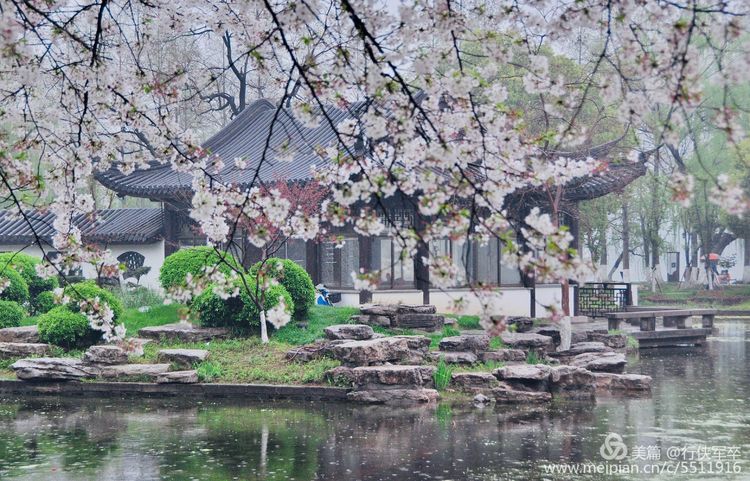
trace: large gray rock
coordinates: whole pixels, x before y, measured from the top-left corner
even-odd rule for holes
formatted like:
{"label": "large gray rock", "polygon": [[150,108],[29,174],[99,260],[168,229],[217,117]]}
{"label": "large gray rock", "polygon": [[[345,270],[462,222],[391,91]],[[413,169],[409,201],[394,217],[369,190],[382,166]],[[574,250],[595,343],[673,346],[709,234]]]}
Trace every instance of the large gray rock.
{"label": "large gray rock", "polygon": [[505,386],[492,389],[492,393],[495,399],[496,403],[503,404],[517,404],[540,403],[550,402],[553,396],[548,392],[544,391],[540,392],[520,390],[516,390],[506,386]]}
{"label": "large gray rock", "polygon": [[356,390],[366,390],[383,389],[428,387],[432,387],[435,368],[431,366],[385,365],[387,366],[376,366],[360,367],[354,368],[351,372],[354,386]]}
{"label": "large gray rock", "polygon": [[521,362],[525,361],[527,355],[523,350],[517,349],[502,349],[495,351],[486,351],[479,354],[479,360],[482,362]]}
{"label": "large gray rock", "polygon": [[506,318],[505,321],[508,326],[515,326],[515,331],[519,333],[523,333],[528,332],[533,328],[534,324],[534,319],[529,317],[521,316],[512,316]]}
{"label": "large gray rock", "polygon": [[158,340],[171,340],[185,342],[203,342],[215,339],[223,339],[229,337],[229,330],[224,328],[208,328],[196,327],[186,323],[180,322],[176,323],[157,326],[144,327],[138,331],[139,336],[144,338]]}
{"label": "large gray rock", "polygon": [[329,370],[324,373],[324,379],[328,382],[334,385],[343,386],[350,386],[353,384],[354,380],[353,368],[342,366],[338,366]]}
{"label": "large gray rock", "polygon": [[168,372],[156,375],[156,383],[161,384],[173,383],[174,384],[193,384],[199,381],[197,372],[194,370],[186,370],[182,371],[176,371]]}
{"label": "large gray rock", "polygon": [[375,316],[394,317],[398,312],[398,305],[382,305],[376,304],[374,305],[368,305],[360,306],[360,313],[363,315],[371,316]]}
{"label": "large gray rock", "polygon": [[51,346],[47,344],[41,343],[11,342],[0,342],[0,358],[4,359],[31,356],[45,356],[51,353]]}
{"label": "large gray rock", "polygon": [[593,400],[595,397],[595,379],[593,374],[587,370],[579,367],[564,365],[551,368],[549,380],[550,386],[550,390],[554,396],[580,400]]}
{"label": "large gray rock", "polygon": [[433,351],[428,354],[432,360],[436,362],[441,359],[445,361],[446,364],[471,365],[477,363],[479,359],[476,353],[471,352]]}
{"label": "large gray rock", "polygon": [[582,367],[590,371],[616,373],[623,373],[627,361],[624,354],[613,352],[588,352],[573,357],[569,364],[575,366]]}
{"label": "large gray rock", "polygon": [[351,316],[350,320],[351,320],[357,323],[373,326],[387,327],[391,327],[391,318],[386,316],[378,315],[371,315],[363,314],[361,315],[357,315]]}
{"label": "large gray rock", "polygon": [[110,345],[99,345],[88,348],[83,357],[83,362],[87,364],[104,365],[111,365],[124,364],[128,362],[128,355],[124,350],[118,346]]}
{"label": "large gray rock", "polygon": [[595,342],[601,342],[605,345],[611,348],[616,349],[622,349],[627,347],[627,335],[623,334],[615,334],[603,333],[595,331],[589,331],[588,334],[588,340]]}
{"label": "large gray rock", "polygon": [[451,377],[451,385],[458,389],[472,391],[491,389],[499,384],[495,376],[488,372],[465,372],[461,373],[454,373]]}
{"label": "large gray rock", "polygon": [[433,389],[419,388],[421,389],[397,389],[361,391],[352,391],[347,394],[348,400],[355,402],[378,404],[407,405],[412,404],[422,404],[434,402],[439,398],[438,392]]}
{"label": "large gray rock", "polygon": [[504,332],[500,335],[504,345],[510,348],[526,350],[534,350],[542,352],[550,352],[554,350],[555,346],[553,339],[550,337],[532,333],[520,333]]}
{"label": "large gray rock", "polygon": [[170,368],[170,364],[126,364],[122,365],[103,366],[99,367],[99,376],[106,379],[139,378],[144,377],[154,381],[158,375],[168,372]]}
{"label": "large gray rock", "polygon": [[492,371],[496,378],[508,385],[512,390],[529,391],[548,391],[551,371],[550,366],[539,364],[536,365],[522,364],[506,366]]}
{"label": "large gray rock", "polygon": [[87,378],[95,378],[99,373],[99,369],[95,367],[86,365],[80,360],[72,358],[35,358],[33,359],[21,359],[12,364],[11,368],[15,373],[18,379],[30,381],[48,381],[53,380],[57,381],[76,380]]}
{"label": "large gray rock", "polygon": [[530,332],[533,333],[551,337],[554,343],[557,347],[561,342],[561,334],[559,326],[549,325],[544,325],[533,328]]}
{"label": "large gray rock", "polygon": [[0,342],[31,343],[40,343],[38,328],[35,324],[30,326],[12,327],[0,329]]}
{"label": "large gray rock", "polygon": [[373,328],[368,325],[358,324],[342,324],[326,327],[324,330],[325,337],[330,340],[366,340],[372,338],[374,334]]}
{"label": "large gray rock", "polygon": [[567,352],[571,355],[576,355],[584,353],[593,352],[611,352],[612,348],[608,346],[601,342],[595,341],[589,341],[587,342],[582,342],[576,343],[571,345],[571,347]]}
{"label": "large gray rock", "polygon": [[490,340],[489,336],[485,335],[461,335],[457,336],[446,337],[441,340],[439,344],[439,349],[442,351],[462,352],[469,351],[476,353],[485,351],[489,348]]}
{"label": "large gray rock", "polygon": [[196,364],[206,360],[209,356],[209,351],[200,349],[163,349],[158,352],[157,359],[158,363],[174,364],[181,368],[190,369]]}
{"label": "large gray rock", "polygon": [[406,339],[402,338],[385,337],[383,338],[360,341],[351,341],[342,343],[332,347],[331,353],[334,358],[339,360],[346,365],[353,366],[365,366],[383,364],[387,362],[397,363],[410,358],[412,354]]}
{"label": "large gray rock", "polygon": [[626,391],[651,391],[652,379],[650,376],[632,374],[619,374],[603,372],[594,372],[593,375],[595,380],[596,388],[599,390]]}
{"label": "large gray rock", "polygon": [[393,336],[393,338],[406,340],[409,351],[409,355],[400,361],[401,364],[420,364],[425,361],[429,353],[429,347],[432,341],[427,336],[413,335],[411,336]]}
{"label": "large gray rock", "polygon": [[418,329],[428,331],[433,331],[442,330],[444,323],[444,317],[436,314],[406,313],[399,313],[391,322],[391,326],[406,329]]}

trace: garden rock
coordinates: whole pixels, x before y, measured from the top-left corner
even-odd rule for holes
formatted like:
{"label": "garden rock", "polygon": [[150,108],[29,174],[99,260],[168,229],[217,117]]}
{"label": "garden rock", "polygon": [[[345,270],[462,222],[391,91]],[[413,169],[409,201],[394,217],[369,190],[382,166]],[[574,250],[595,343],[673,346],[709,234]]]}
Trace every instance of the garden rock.
{"label": "garden rock", "polygon": [[571,365],[585,368],[590,371],[616,373],[620,374],[624,371],[627,361],[624,355],[620,353],[610,352],[590,352],[576,355],[570,362]]}
{"label": "garden rock", "polygon": [[591,374],[594,376],[596,388],[600,390],[629,391],[651,391],[652,379],[650,376],[632,374],[619,374],[604,372],[595,372]]}
{"label": "garden rock", "polygon": [[595,377],[591,372],[583,368],[566,365],[562,365],[551,368],[550,377],[550,390],[553,395],[570,399],[585,400],[593,400],[595,396]]}
{"label": "garden rock", "polygon": [[491,402],[491,398],[490,398],[485,395],[481,393],[480,393],[475,396],[474,397],[472,401],[475,406],[481,407],[486,405],[490,403]]}
{"label": "garden rock", "polygon": [[99,376],[108,379],[117,379],[133,377],[145,377],[153,380],[159,375],[168,372],[170,368],[170,364],[127,364],[123,365],[101,366]]}
{"label": "garden rock", "polygon": [[613,350],[603,343],[594,341],[595,342],[590,341],[586,342],[581,342],[572,344],[570,350],[566,351],[571,355],[576,355],[584,353],[595,352],[609,352]]}
{"label": "garden rock", "polygon": [[389,404],[393,405],[412,404],[424,404],[434,402],[439,398],[438,392],[433,389],[392,389],[388,390],[354,391],[347,393],[348,400],[355,402],[378,404]]}
{"label": "garden rock", "polygon": [[0,358],[14,358],[28,356],[42,356],[49,355],[51,351],[51,347],[49,344],[39,343],[4,342],[0,342]]}
{"label": "garden rock", "polygon": [[335,385],[346,385],[350,386],[354,382],[354,378],[353,369],[348,367],[342,366],[338,366],[329,370],[324,373],[324,379],[328,382]]}
{"label": "garden rock", "polygon": [[124,364],[128,362],[128,355],[122,348],[112,345],[99,345],[88,348],[83,357],[83,362],[87,364],[96,364],[111,365]]}
{"label": "garden rock", "polygon": [[437,331],[442,329],[444,325],[444,317],[436,314],[406,313],[399,313],[394,320],[391,321],[391,326],[406,329],[418,329],[432,332]]}
{"label": "garden rock", "polygon": [[456,336],[446,337],[441,340],[439,344],[439,350],[444,351],[461,352],[470,351],[476,353],[489,349],[490,339],[488,335],[460,335]]}
{"label": "garden rock", "polygon": [[502,381],[514,390],[527,391],[548,391],[549,381],[551,370],[549,366],[541,364],[534,365],[524,364],[520,364],[502,367],[492,372],[498,380]]}
{"label": "garden rock", "polygon": [[373,338],[374,333],[373,329],[369,325],[357,324],[342,324],[327,327],[324,329],[325,337],[330,340],[365,340]]}
{"label": "garden rock", "polygon": [[412,354],[406,339],[399,337],[386,337],[382,338],[360,341],[351,341],[342,343],[335,346],[330,350],[332,356],[348,366],[365,366],[381,364],[388,362],[398,362],[410,358]]}
{"label": "garden rock", "polygon": [[0,329],[0,342],[31,343],[40,343],[38,328],[35,324],[31,326],[12,327]]}
{"label": "garden rock", "polygon": [[622,349],[627,347],[627,335],[623,334],[614,334],[602,333],[594,331],[590,331],[588,334],[588,341],[600,342],[609,347],[615,349]]}
{"label": "garden rock", "polygon": [[522,333],[529,332],[533,327],[534,323],[534,319],[529,317],[514,316],[512,317],[508,317],[505,321],[508,326],[516,326],[516,333]]}
{"label": "garden rock", "polygon": [[197,372],[194,370],[186,370],[182,371],[175,371],[163,373],[156,376],[156,383],[161,384],[173,383],[174,384],[193,384],[199,381]]}
{"label": "garden rock", "polygon": [[192,368],[194,364],[204,361],[209,357],[209,351],[198,349],[163,349],[158,352],[157,361],[161,363],[174,364],[182,368],[188,369]]}
{"label": "garden rock", "polygon": [[549,352],[553,351],[555,347],[553,339],[551,337],[532,333],[519,333],[503,332],[501,335],[501,339],[506,346],[517,349],[522,349],[526,351],[531,350],[535,350],[545,352]]}
{"label": "garden rock", "polygon": [[472,352],[468,352],[434,351],[429,354],[433,360],[436,361],[443,359],[446,364],[472,365],[478,362],[478,356]]}
{"label": "garden rock", "polygon": [[378,389],[411,388],[431,387],[433,384],[433,375],[435,371],[435,367],[429,366],[387,365],[389,366],[377,366],[359,367],[352,369],[353,384],[356,390],[364,390],[366,391]]}
{"label": "garden rock", "polygon": [[185,342],[203,342],[215,339],[223,339],[229,337],[229,330],[224,328],[207,328],[195,327],[187,323],[178,322],[176,323],[157,326],[144,327],[138,331],[140,337],[157,340],[171,340]]}
{"label": "garden rock", "polygon": [[479,353],[479,360],[482,362],[523,362],[526,358],[526,353],[520,349],[501,349],[496,351],[488,351]]}
{"label": "garden rock", "polygon": [[496,403],[503,404],[511,404],[544,403],[551,401],[552,397],[549,392],[539,392],[520,390],[515,390],[505,386],[492,389],[492,395],[494,396]]}
{"label": "garden rock", "polygon": [[391,318],[386,316],[376,315],[355,315],[350,317],[350,321],[351,320],[355,322],[372,326],[391,327]]}
{"label": "garden rock", "polygon": [[489,372],[466,372],[464,373],[454,373],[451,377],[451,385],[458,389],[470,391],[487,390],[497,386],[499,381]]}
{"label": "garden rock", "polygon": [[542,335],[547,336],[552,338],[555,346],[559,346],[561,342],[561,337],[560,328],[556,326],[550,325],[544,325],[532,329],[530,332],[533,333]]}
{"label": "garden rock", "polygon": [[94,378],[99,372],[98,368],[86,365],[80,360],[72,358],[35,358],[33,359],[21,359],[12,364],[11,368],[19,379],[29,381],[56,381],[77,380],[87,378]]}

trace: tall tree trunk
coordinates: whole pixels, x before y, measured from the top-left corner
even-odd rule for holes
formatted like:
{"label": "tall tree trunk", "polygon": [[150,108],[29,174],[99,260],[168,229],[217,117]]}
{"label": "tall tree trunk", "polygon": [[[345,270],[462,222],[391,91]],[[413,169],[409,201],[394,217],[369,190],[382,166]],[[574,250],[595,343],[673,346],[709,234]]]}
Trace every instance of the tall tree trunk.
{"label": "tall tree trunk", "polygon": [[622,272],[623,282],[630,282],[630,234],[629,227],[628,206],[627,201],[624,201],[622,207],[622,242],[623,246],[622,261]]}
{"label": "tall tree trunk", "polygon": [[743,239],[744,249],[743,275],[742,280],[745,283],[750,283],[750,238]]}
{"label": "tall tree trunk", "polygon": [[600,233],[599,246],[600,255],[599,256],[599,271],[598,276],[600,281],[608,281],[608,262],[607,243],[606,230],[603,229]]}

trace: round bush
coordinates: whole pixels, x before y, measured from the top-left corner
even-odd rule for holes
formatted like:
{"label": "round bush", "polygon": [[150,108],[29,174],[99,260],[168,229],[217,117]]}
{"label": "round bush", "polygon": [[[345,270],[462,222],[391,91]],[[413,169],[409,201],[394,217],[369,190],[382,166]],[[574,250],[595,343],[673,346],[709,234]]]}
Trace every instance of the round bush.
{"label": "round bush", "polygon": [[6,279],[10,281],[9,285],[0,294],[0,299],[5,300],[12,301],[23,304],[29,300],[29,290],[26,282],[19,273],[12,268],[6,265],[4,268],[0,266],[0,280],[5,281]]}
{"label": "round bush", "polygon": [[[240,288],[240,295],[225,300],[213,293],[210,287],[195,299],[192,306],[198,313],[201,325],[205,327],[226,327],[241,330],[256,330],[260,325],[260,312],[251,295],[247,291],[238,279],[238,284]],[[292,313],[294,306],[293,299],[283,286],[275,285],[268,289],[265,294],[266,300],[264,309],[269,310],[278,304],[279,298],[283,297],[288,310]],[[256,285],[252,279],[245,277],[249,289],[254,292]]]}
{"label": "round bush", "polygon": [[[263,270],[265,275],[273,277],[286,289],[291,296],[295,305],[293,316],[295,320],[302,320],[306,319],[309,309],[315,303],[315,290],[314,285],[310,276],[303,268],[293,261],[288,259],[270,258],[263,265]],[[253,279],[257,279],[261,263],[259,262],[252,266],[249,273]]]}
{"label": "round bush", "polygon": [[53,277],[49,278],[43,278],[37,274],[36,267],[41,263],[41,259],[31,255],[20,252],[6,252],[0,254],[0,266],[8,265],[17,271],[27,283],[30,296],[32,300],[42,292],[50,291],[59,286],[57,278]]}
{"label": "round bush", "polygon": [[26,313],[22,306],[16,302],[0,300],[0,328],[14,327],[18,327],[23,319],[26,315]]}
{"label": "round bush", "polygon": [[78,312],[73,312],[65,306],[59,306],[42,315],[39,319],[38,326],[40,339],[44,342],[54,344],[68,349],[73,348],[80,348],[87,347],[96,343],[101,336],[101,332],[96,331],[90,327],[89,320],[85,315]]}
{"label": "round bush", "polygon": [[228,262],[238,268],[241,266],[229,253],[224,256],[226,262],[223,262],[218,254],[213,247],[207,246],[201,246],[182,249],[166,257],[160,271],[159,278],[161,286],[165,289],[181,286],[185,284],[186,275],[190,273],[194,276],[201,274],[206,266],[218,266],[219,271],[228,274],[233,270],[225,263]]}
{"label": "round bush", "polygon": [[43,291],[33,298],[31,302],[34,314],[43,314],[55,307],[54,295],[52,291]]}
{"label": "round bush", "polygon": [[92,280],[84,282],[73,284],[65,288],[65,294],[71,299],[67,307],[74,312],[80,311],[79,301],[84,300],[92,301],[98,297],[100,301],[106,303],[113,312],[113,319],[116,323],[121,317],[124,310],[122,303],[111,291],[97,286]]}

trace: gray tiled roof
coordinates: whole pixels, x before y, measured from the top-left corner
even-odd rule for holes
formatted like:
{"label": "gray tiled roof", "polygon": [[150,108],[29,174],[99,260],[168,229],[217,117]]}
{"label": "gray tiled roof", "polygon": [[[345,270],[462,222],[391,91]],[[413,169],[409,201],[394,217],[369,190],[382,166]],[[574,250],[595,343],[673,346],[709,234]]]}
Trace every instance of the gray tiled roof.
{"label": "gray tiled roof", "polygon": [[[78,215],[73,222],[81,229],[83,241],[93,243],[126,243],[141,244],[155,242],[163,237],[163,214],[161,209],[153,208],[128,208],[124,209],[110,209],[98,210],[94,215],[88,216]],[[50,243],[54,230],[52,226],[54,215],[50,212],[38,210],[26,211],[26,218],[13,216],[7,211],[0,211],[0,244],[30,244],[36,242],[35,233],[44,243]]]}
{"label": "gray tiled roof", "polygon": [[[300,181],[310,179],[312,166],[321,166],[325,161],[316,153],[317,149],[337,144],[336,132],[330,127],[348,118],[354,117],[364,104],[354,104],[346,111],[335,108],[325,110],[332,122],[323,119],[316,128],[306,128],[287,109],[279,108],[267,100],[257,100],[247,107],[228,125],[204,143],[202,147],[208,151],[221,157],[225,164],[220,176],[223,182],[254,185],[257,167],[262,163],[258,173],[260,181]],[[138,170],[128,175],[122,173],[115,167],[96,174],[96,178],[105,186],[121,194],[158,200],[170,200],[180,197],[188,199],[192,196],[190,175],[174,171],[169,164],[153,162],[150,168]],[[275,151],[287,144],[296,153],[292,161],[278,161],[275,156]],[[235,167],[234,160],[237,156],[247,160],[248,167],[241,170]]]}

